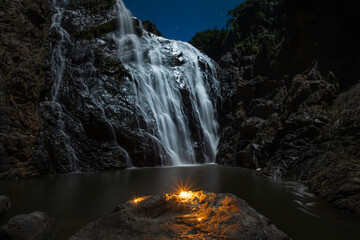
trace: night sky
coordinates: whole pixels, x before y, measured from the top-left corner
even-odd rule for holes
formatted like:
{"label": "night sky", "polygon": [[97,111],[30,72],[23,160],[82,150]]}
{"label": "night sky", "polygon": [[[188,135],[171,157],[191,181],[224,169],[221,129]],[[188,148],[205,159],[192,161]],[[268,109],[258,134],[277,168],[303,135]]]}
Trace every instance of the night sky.
{"label": "night sky", "polygon": [[224,27],[227,21],[227,12],[232,9],[245,0],[164,0],[123,0],[128,9],[131,11],[133,15],[141,20],[148,20],[155,23],[160,32],[167,38],[185,41],[189,41],[196,33],[204,30],[211,29],[216,26],[220,28]]}

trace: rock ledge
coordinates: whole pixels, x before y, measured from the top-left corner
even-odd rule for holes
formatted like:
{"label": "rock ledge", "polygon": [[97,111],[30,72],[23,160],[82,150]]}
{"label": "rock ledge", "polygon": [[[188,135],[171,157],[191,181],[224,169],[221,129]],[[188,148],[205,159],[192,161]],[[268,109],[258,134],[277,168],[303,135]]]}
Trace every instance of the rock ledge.
{"label": "rock ledge", "polygon": [[217,194],[200,191],[198,192],[183,192],[179,195],[175,194],[165,194],[135,199],[119,206],[111,214],[96,221],[88,224],[73,236],[71,240],[111,239],[115,240],[124,239],[240,239],[244,240],[249,239],[289,239],[285,234],[280,231],[266,218],[258,213],[244,201],[230,194]]}

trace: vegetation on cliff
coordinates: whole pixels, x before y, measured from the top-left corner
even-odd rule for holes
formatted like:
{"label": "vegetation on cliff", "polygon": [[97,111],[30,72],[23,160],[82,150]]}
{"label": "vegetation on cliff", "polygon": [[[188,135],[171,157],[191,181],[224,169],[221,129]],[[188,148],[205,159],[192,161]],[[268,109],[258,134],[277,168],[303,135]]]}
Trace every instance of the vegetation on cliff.
{"label": "vegetation on cliff", "polygon": [[204,52],[210,57],[216,61],[220,60],[220,58],[224,51],[222,45],[224,39],[228,32],[225,28],[219,29],[215,27],[214,29],[210,29],[202,32],[196,33],[194,37],[188,42],[200,50]]}
{"label": "vegetation on cliff", "polygon": [[229,18],[227,25],[231,29],[220,29],[216,28],[197,33],[190,41],[190,43],[207,54],[215,60],[218,61],[223,53],[230,49],[235,48],[239,50],[245,55],[258,54],[264,47],[274,52],[276,48],[278,48],[282,40],[284,32],[284,10],[282,0],[268,0],[264,1],[252,0],[248,0],[228,12]]}
{"label": "vegetation on cliff", "polygon": [[234,47],[240,50],[246,55],[255,54],[259,53],[262,48],[266,47],[270,49],[276,48],[277,45],[280,44],[283,36],[284,9],[283,8],[282,0],[268,0],[264,1],[252,0],[248,0],[238,6],[232,10],[229,11],[229,17],[228,24],[231,28],[229,33],[233,39],[230,42],[226,41],[225,44],[229,47]]}

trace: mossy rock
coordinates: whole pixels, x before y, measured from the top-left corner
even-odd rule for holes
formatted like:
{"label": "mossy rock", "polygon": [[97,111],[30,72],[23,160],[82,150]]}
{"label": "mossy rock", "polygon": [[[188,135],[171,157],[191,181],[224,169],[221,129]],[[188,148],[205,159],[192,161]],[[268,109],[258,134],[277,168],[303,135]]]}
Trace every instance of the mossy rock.
{"label": "mossy rock", "polygon": [[100,12],[100,11],[109,9],[116,4],[116,0],[77,0],[70,3],[70,4],[68,7],[69,10],[84,9],[85,9],[90,12],[95,14]]}
{"label": "mossy rock", "polygon": [[111,32],[113,32],[117,30],[118,26],[117,20],[115,19],[113,20],[112,20],[103,24],[90,28],[91,29],[81,31],[74,34],[74,37],[79,40],[86,39],[90,39],[99,38]]}
{"label": "mossy rock", "polygon": [[120,60],[112,58],[113,57],[107,56],[105,57],[104,57],[102,61],[102,65],[100,69],[100,73],[103,74],[107,75],[112,77],[120,83],[124,76],[129,76],[129,74],[128,72],[122,64]]}

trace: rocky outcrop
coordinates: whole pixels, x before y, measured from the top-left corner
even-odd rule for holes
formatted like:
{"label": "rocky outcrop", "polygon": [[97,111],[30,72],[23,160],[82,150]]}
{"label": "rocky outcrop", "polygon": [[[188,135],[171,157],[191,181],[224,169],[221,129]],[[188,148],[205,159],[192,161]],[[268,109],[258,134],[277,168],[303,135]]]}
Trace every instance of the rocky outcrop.
{"label": "rocky outcrop", "polygon": [[[359,88],[356,84],[360,78],[359,72],[355,69],[358,64],[359,49],[356,42],[360,40],[359,33],[348,28],[357,20],[350,3],[340,3],[333,1],[319,1],[315,2],[305,1],[256,1],[248,0],[243,6],[238,8],[240,16],[234,20],[233,27],[224,41],[229,47],[220,60],[219,65],[223,70],[221,78],[222,102],[219,107],[222,132],[217,159],[220,164],[262,169],[259,174],[303,181],[309,185],[312,190],[342,208],[350,210],[359,214],[359,158],[357,116],[359,109],[355,103],[358,99]],[[249,15],[258,4],[258,14],[247,27],[241,19]],[[257,41],[260,36],[272,39],[273,43],[269,45],[267,41]],[[239,42],[248,42],[250,45],[239,45]],[[253,46],[256,51],[250,51]],[[329,25],[330,20],[335,22]]]}
{"label": "rocky outcrop", "polygon": [[[134,107],[131,81],[129,75],[122,65],[117,55],[118,45],[113,36],[118,29],[117,12],[115,1],[104,1],[100,8],[95,0],[93,5],[82,1],[72,1],[59,15],[63,20],[50,30],[50,39],[52,51],[52,65],[55,82],[51,90],[47,92],[39,105],[42,124],[37,142],[34,165],[41,173],[80,171],[120,168],[125,168],[129,157],[136,159],[144,165],[154,165],[160,161],[157,155],[154,140],[139,129]],[[153,159],[152,163],[147,163],[145,159]],[[129,149],[129,156],[124,148]]]}
{"label": "rocky outcrop", "polygon": [[47,75],[49,71],[49,66],[47,62],[49,58],[48,32],[51,20],[51,10],[46,0],[12,0],[3,0],[0,6],[0,121],[0,177],[19,176],[27,176],[36,174],[36,170],[33,169],[32,164],[34,146],[41,125],[39,115],[39,109],[38,104],[44,91],[49,88],[51,82]]}
{"label": "rocky outcrop", "polygon": [[3,195],[0,195],[0,216],[9,211],[11,207],[11,203],[9,198]]}
{"label": "rocky outcrop", "polygon": [[229,116],[230,125],[224,128],[222,139],[232,139],[226,144],[221,144],[218,157],[220,163],[253,168],[262,168],[268,165],[281,166],[268,175],[272,175],[294,177],[289,172],[295,172],[296,159],[310,147],[310,143],[317,135],[320,130],[329,120],[327,110],[337,96],[336,86],[322,77],[315,67],[304,73],[297,75],[291,80],[285,78],[277,80],[271,80],[266,77],[258,77],[251,80],[239,80],[236,92],[231,100],[237,103],[233,108],[234,114]]}
{"label": "rocky outcrop", "polygon": [[271,239],[289,239],[285,234],[280,231],[267,219],[246,204],[246,202],[230,194],[217,194],[205,192],[186,192],[179,195],[173,194],[166,194],[140,198],[126,203],[118,207],[109,215],[94,222],[88,224],[72,237],[71,240],[110,239],[192,239]]}
{"label": "rocky outcrop", "polygon": [[163,37],[163,36],[160,31],[156,28],[156,25],[148,20],[144,20],[146,21],[142,21],[142,25],[145,31],[146,30],[148,32],[152,33],[158,36]]}
{"label": "rocky outcrop", "polygon": [[12,218],[4,225],[0,229],[0,238],[8,240],[19,240],[44,239],[48,239],[46,236],[50,229],[54,220],[45,213],[43,212],[35,212],[28,214],[21,214],[16,216]]}
{"label": "rocky outcrop", "polygon": [[357,84],[347,91],[340,95],[330,110],[331,116],[329,123],[321,130],[319,135],[312,145],[316,150],[315,154],[307,155],[307,161],[313,162],[312,167],[306,182],[309,184],[311,190],[343,209],[350,209],[360,215],[360,144],[360,109],[359,105],[360,97],[360,84]]}

